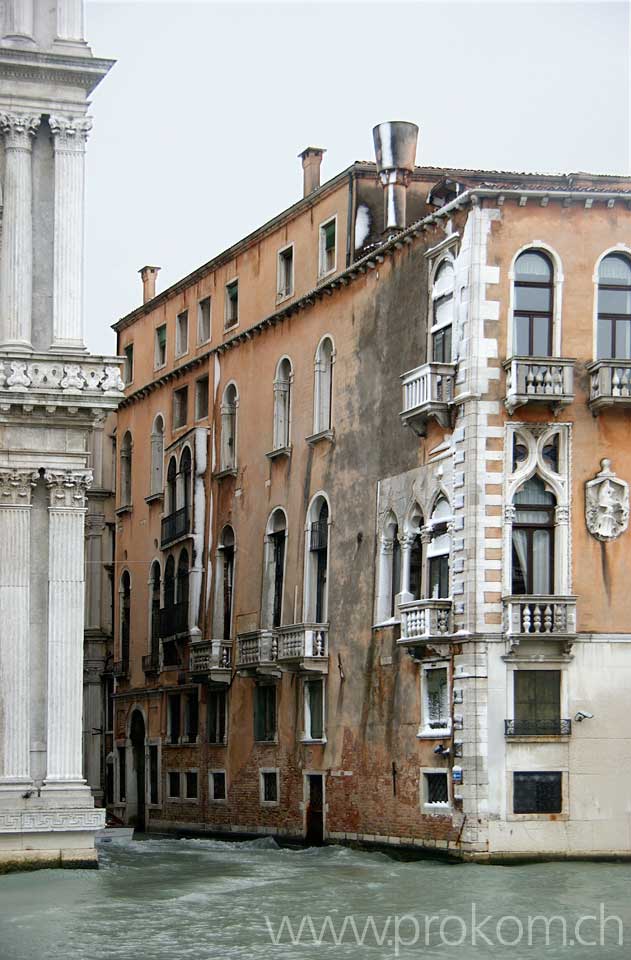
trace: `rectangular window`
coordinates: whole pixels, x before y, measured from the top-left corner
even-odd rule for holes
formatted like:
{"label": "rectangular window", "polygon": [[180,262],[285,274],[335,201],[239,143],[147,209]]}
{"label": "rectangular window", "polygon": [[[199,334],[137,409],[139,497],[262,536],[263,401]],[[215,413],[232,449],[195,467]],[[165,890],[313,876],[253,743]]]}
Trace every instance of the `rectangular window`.
{"label": "rectangular window", "polygon": [[158,745],[149,745],[149,802],[153,805],[159,804],[159,781],[158,758]]}
{"label": "rectangular window", "polygon": [[426,772],[424,775],[425,796],[424,798],[426,806],[434,806],[445,807],[449,805],[448,774],[441,772]]}
{"label": "rectangular window", "polygon": [[278,255],[278,271],[277,292],[279,298],[286,298],[293,294],[294,287],[293,272],[293,244],[280,251]]}
{"label": "rectangular window", "polygon": [[123,803],[126,802],[126,751],[125,747],[118,747],[118,758],[119,802]]}
{"label": "rectangular window", "polygon": [[237,324],[239,319],[239,291],[238,280],[234,280],[226,285],[225,308],[225,328],[227,329]]}
{"label": "rectangular window", "polygon": [[279,799],[278,778],[278,771],[274,770],[272,771],[261,771],[260,778],[261,803],[277,804]]}
{"label": "rectangular window", "polygon": [[330,220],[320,226],[319,255],[320,259],[319,266],[319,274],[321,278],[334,271],[336,267],[336,218]]}
{"label": "rectangular window", "polygon": [[199,345],[207,342],[211,339],[211,298],[207,297],[199,301],[198,306],[198,322],[197,339]]}
{"label": "rectangular window", "polygon": [[209,382],[208,375],[196,381],[195,390],[195,419],[200,420],[208,417],[209,407]]}
{"label": "rectangular window", "polygon": [[562,812],[562,772],[515,772],[513,776],[513,813],[518,814],[534,813],[539,814],[553,814]]}
{"label": "rectangular window", "polygon": [[209,772],[209,793],[211,801],[225,801],[227,797],[226,784],[226,774],[224,770],[215,770]]}
{"label": "rectangular window", "polygon": [[320,679],[304,681],[305,715],[305,739],[320,740],[324,739],[324,681]]}
{"label": "rectangular window", "polygon": [[173,392],[173,429],[177,429],[186,425],[188,416],[188,387],[183,387]]}
{"label": "rectangular window", "polygon": [[193,693],[186,694],[184,703],[185,711],[184,722],[185,720],[185,740],[190,743],[195,743],[197,739],[199,726],[198,719],[198,694],[196,689]]}
{"label": "rectangular window", "polygon": [[196,771],[187,771],[185,774],[185,798],[189,800],[196,800],[198,797],[198,775]]}
{"label": "rectangular window", "polygon": [[168,792],[168,799],[179,799],[181,794],[180,779],[180,771],[170,771],[167,776]]}
{"label": "rectangular window", "polygon": [[272,684],[264,684],[254,687],[254,737],[256,741],[274,741],[276,737],[276,687]]}
{"label": "rectangular window", "polygon": [[561,672],[557,670],[515,670],[514,675],[514,715],[513,734],[518,735],[559,735],[561,731],[560,702]]}
{"label": "rectangular window", "polygon": [[424,732],[436,735],[441,732],[449,731],[451,726],[448,674],[447,666],[436,667],[424,669],[422,674],[423,694],[422,700],[423,720],[423,728]]}
{"label": "rectangular window", "polygon": [[216,744],[224,744],[226,739],[227,694],[226,690],[209,688],[207,701],[208,731],[208,742]]}
{"label": "rectangular window", "polygon": [[124,359],[123,377],[125,385],[127,385],[133,382],[134,372],[134,349],[133,344],[129,344],[124,347]]}
{"label": "rectangular window", "polygon": [[446,326],[432,334],[432,358],[433,362],[448,363],[452,361],[452,347],[451,343],[452,337],[452,330],[451,326]]}
{"label": "rectangular window", "polygon": [[158,369],[162,367],[166,364],[167,342],[167,329],[166,325],[162,325],[155,330],[155,354],[154,361],[155,369]]}
{"label": "rectangular window", "polygon": [[429,558],[429,594],[431,598],[438,599],[449,598],[449,559],[448,555],[442,555]]}
{"label": "rectangular window", "polygon": [[176,356],[182,356],[188,352],[188,310],[185,310],[176,316]]}
{"label": "rectangular window", "polygon": [[170,694],[168,697],[168,728],[169,742],[173,744],[179,743],[181,734],[181,698],[180,694]]}

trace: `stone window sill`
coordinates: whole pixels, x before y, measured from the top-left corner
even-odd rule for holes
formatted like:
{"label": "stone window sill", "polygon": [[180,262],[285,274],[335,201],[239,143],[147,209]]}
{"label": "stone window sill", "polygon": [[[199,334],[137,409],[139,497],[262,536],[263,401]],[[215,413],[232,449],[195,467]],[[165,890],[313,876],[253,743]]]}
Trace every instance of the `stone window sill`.
{"label": "stone window sill", "polygon": [[149,495],[149,496],[145,497],[145,503],[150,504],[157,502],[162,502],[163,498],[163,493],[161,491]]}
{"label": "stone window sill", "polygon": [[131,503],[126,505],[123,505],[116,509],[115,513],[118,517],[132,512],[133,508]]}
{"label": "stone window sill", "polygon": [[435,729],[425,728],[421,728],[416,735],[418,739],[428,740],[435,739],[443,739],[450,738],[452,734],[451,727],[444,727]]}
{"label": "stone window sill", "polygon": [[327,737],[322,738],[318,738],[302,737],[300,742],[309,745],[321,745],[323,746],[327,744]]}
{"label": "stone window sill", "polygon": [[433,804],[423,803],[422,810],[423,814],[433,816],[451,816],[453,811],[452,810],[452,805],[439,803]]}
{"label": "stone window sill", "polygon": [[230,477],[237,477],[237,471],[236,467],[232,467],[217,472],[213,474],[213,479],[217,480],[221,480]]}
{"label": "stone window sill", "polygon": [[266,453],[266,457],[271,460],[281,459],[285,457],[290,459],[292,450],[292,445],[280,447]]}
{"label": "stone window sill", "polygon": [[332,429],[328,429],[306,437],[306,441],[310,446],[314,446],[323,441],[327,441],[334,445],[335,441],[335,431]]}

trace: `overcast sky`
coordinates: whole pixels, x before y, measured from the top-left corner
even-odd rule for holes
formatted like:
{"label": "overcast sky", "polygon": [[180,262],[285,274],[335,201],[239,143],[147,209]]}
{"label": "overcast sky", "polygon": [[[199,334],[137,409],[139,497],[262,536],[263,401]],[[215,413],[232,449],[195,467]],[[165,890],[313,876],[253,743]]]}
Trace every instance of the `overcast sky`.
{"label": "overcast sky", "polygon": [[372,125],[387,119],[407,119],[421,126],[417,163],[507,170],[629,172],[629,5],[625,2],[574,3],[394,2],[171,3],[87,1],[87,36],[95,55],[118,60],[93,96],[94,128],[88,144],[86,313],[88,344],[93,351],[112,352],[116,344],[109,325],[141,302],[140,266],[161,265],[158,289],[163,289],[300,198],[303,177],[297,155],[307,144],[326,147],[322,179],[328,179],[356,159],[373,159]]}

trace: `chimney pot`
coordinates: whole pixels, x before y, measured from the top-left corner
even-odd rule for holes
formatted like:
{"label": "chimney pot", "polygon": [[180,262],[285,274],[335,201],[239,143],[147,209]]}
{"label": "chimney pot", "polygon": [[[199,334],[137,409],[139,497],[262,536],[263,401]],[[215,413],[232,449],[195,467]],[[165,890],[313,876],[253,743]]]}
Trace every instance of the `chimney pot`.
{"label": "chimney pot", "polygon": [[156,294],[156,284],[157,274],[161,268],[157,266],[145,265],[139,271],[143,286],[143,303],[145,303],[152,299]]}
{"label": "chimney pot", "polygon": [[308,147],[298,155],[302,159],[303,175],[303,197],[306,197],[320,187],[320,174],[322,158],[326,150],[322,148],[314,147]]}
{"label": "chimney pot", "polygon": [[384,190],[384,233],[406,229],[406,191],[414,169],[419,129],[416,124],[403,121],[392,121],[379,124],[373,128],[373,134],[378,174]]}

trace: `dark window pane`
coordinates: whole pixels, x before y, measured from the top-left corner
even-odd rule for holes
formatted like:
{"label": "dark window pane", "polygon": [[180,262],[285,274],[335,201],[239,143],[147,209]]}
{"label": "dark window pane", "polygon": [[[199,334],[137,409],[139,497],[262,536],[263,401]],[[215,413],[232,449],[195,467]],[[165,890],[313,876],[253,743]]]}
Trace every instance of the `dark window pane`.
{"label": "dark window pane", "polygon": [[550,336],[551,321],[549,317],[533,317],[533,347],[532,356],[549,356],[551,351]]}
{"label": "dark window pane", "polygon": [[448,791],[447,774],[438,773],[436,774],[426,774],[427,788],[427,803],[448,803]]}
{"label": "dark window pane", "polygon": [[530,321],[529,317],[519,316],[515,316],[515,341],[514,354],[518,356],[526,356],[530,355]]}
{"label": "dark window pane", "polygon": [[197,772],[186,772],[185,776],[186,794],[186,799],[197,799]]}
{"label": "dark window pane", "polygon": [[536,670],[517,670],[514,675],[514,695],[515,719],[525,721],[558,721],[560,717],[560,688],[561,676],[560,671]]}
{"label": "dark window pane", "polygon": [[168,775],[169,797],[179,798],[180,790],[180,776],[179,772],[170,772]]}
{"label": "dark window pane", "polygon": [[305,691],[308,699],[310,722],[310,737],[313,739],[322,739],[323,735],[323,682],[320,680],[305,682]]}
{"label": "dark window pane", "polygon": [[213,800],[222,800],[226,798],[226,778],[224,772],[214,772],[212,776],[213,790]]}
{"label": "dark window pane", "polygon": [[521,312],[527,312],[531,311],[542,312],[551,312],[552,296],[550,288],[546,287],[516,285],[515,290],[515,310]]}
{"label": "dark window pane", "polygon": [[431,557],[429,563],[429,576],[430,580],[429,591],[430,598],[441,599],[449,597],[449,572],[448,555]]}
{"label": "dark window pane", "polygon": [[546,463],[554,472],[558,472],[559,456],[559,437],[556,433],[551,440],[544,446],[542,453],[543,458]]}
{"label": "dark window pane", "polygon": [[119,773],[119,802],[126,802],[126,752],[124,747],[118,747]]}
{"label": "dark window pane", "polygon": [[260,741],[273,741],[276,736],[276,688],[272,685],[255,686],[254,703],[254,718],[255,740]]}
{"label": "dark window pane", "polygon": [[562,809],[562,776],[560,772],[515,772],[514,777],[514,788],[513,807],[514,813],[560,813]]}
{"label": "dark window pane", "polygon": [[526,531],[520,530],[514,528],[512,538],[512,593],[516,595],[522,595],[527,593],[528,573],[528,545]]}
{"label": "dark window pane", "polygon": [[598,312],[604,314],[614,314],[631,315],[631,291],[622,289],[618,290],[611,290],[599,288],[598,301]]}
{"label": "dark window pane", "polygon": [[156,804],[159,802],[158,795],[158,747],[152,744],[149,748],[150,780],[150,804]]}
{"label": "dark window pane", "polygon": [[422,599],[422,544],[420,535],[417,535],[411,548],[410,559],[410,591],[415,599]]}
{"label": "dark window pane", "polygon": [[208,740],[212,743],[224,743],[226,736],[226,706],[227,696],[225,690],[214,689],[210,688],[208,694]]}
{"label": "dark window pane", "polygon": [[268,802],[276,802],[278,798],[277,781],[277,775],[273,772],[263,773],[263,799]]}

